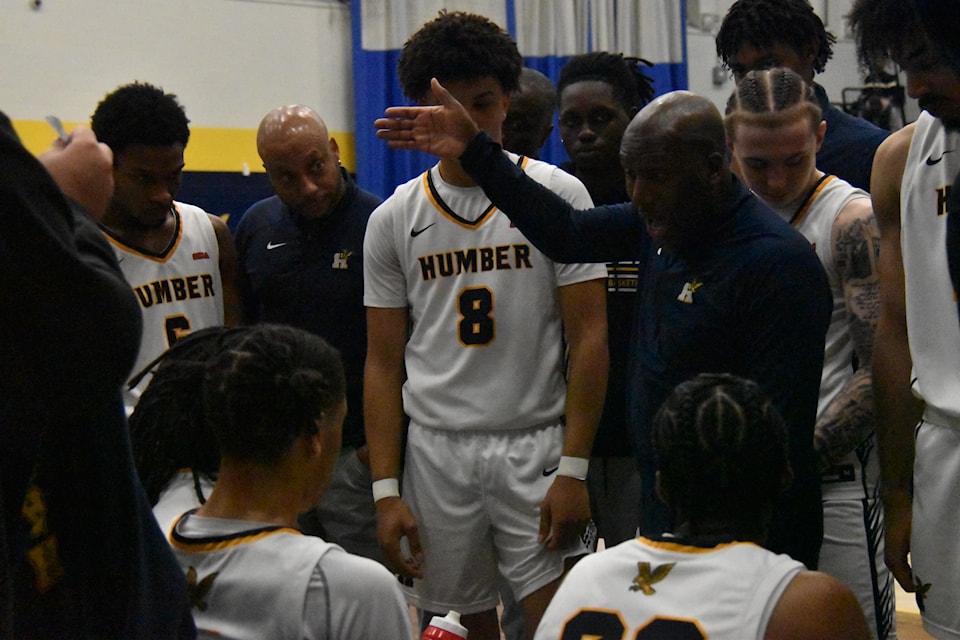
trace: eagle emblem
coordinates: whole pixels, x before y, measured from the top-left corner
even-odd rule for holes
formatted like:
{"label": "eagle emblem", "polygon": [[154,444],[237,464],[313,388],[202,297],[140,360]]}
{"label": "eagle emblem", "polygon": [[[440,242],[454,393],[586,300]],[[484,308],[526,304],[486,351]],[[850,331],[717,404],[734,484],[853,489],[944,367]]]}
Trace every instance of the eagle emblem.
{"label": "eagle emblem", "polygon": [[653,585],[665,579],[676,563],[671,563],[665,564],[652,568],[650,562],[637,562],[638,574],[634,579],[633,583],[630,587],[630,591],[642,591],[644,595],[650,596],[656,593]]}
{"label": "eagle emblem", "polygon": [[192,605],[201,611],[206,611],[208,604],[204,599],[207,595],[212,586],[214,581],[220,572],[215,572],[208,575],[198,581],[198,576],[195,568],[191,566],[187,571],[188,590]]}

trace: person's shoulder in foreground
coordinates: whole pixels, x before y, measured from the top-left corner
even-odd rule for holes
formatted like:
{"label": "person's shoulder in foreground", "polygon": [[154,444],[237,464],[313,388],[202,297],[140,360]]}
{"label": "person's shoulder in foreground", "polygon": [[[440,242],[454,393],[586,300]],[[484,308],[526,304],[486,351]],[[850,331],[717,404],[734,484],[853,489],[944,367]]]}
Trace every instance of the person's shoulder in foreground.
{"label": "person's shoulder in foreground", "polygon": [[0,264],[5,294],[20,300],[15,309],[4,306],[0,319],[6,346],[0,369],[1,423],[19,427],[0,429],[0,485],[3,489],[0,523],[5,569],[0,608],[12,616],[0,615],[0,637],[194,637],[184,588],[169,551],[152,520],[131,463],[119,388],[135,356],[139,335],[137,305],[93,219],[102,215],[112,191],[111,151],[83,126],[35,160],[21,144],[7,118],[0,113],[0,196],[5,204],[0,213]]}
{"label": "person's shoulder in foreground", "polygon": [[727,374],[701,374],[675,388],[654,419],[653,440],[658,459],[657,492],[675,514],[675,529],[656,540],[637,538],[583,559],[573,568],[549,605],[534,639],[538,640],[589,636],[618,637],[628,634],[656,633],[658,637],[865,639],[871,637],[863,615],[851,591],[831,576],[804,570],[802,563],[760,548],[766,537],[772,503],[791,480],[785,425],[780,415],[755,383]]}

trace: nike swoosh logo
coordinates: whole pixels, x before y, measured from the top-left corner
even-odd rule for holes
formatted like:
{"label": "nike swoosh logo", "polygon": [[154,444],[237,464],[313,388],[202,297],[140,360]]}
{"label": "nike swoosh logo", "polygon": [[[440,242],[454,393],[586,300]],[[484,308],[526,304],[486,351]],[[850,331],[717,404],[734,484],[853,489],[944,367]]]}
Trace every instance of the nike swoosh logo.
{"label": "nike swoosh logo", "polygon": [[432,223],[418,230],[416,229],[411,229],[410,234],[411,237],[417,237],[425,231],[437,223]]}
{"label": "nike swoosh logo", "polygon": [[933,166],[939,163],[943,159],[946,154],[955,151],[953,148],[949,150],[944,150],[940,155],[940,156],[934,159],[932,155],[927,158],[925,162],[927,166]]}
{"label": "nike swoosh logo", "polygon": [[549,469],[545,467],[542,471],[542,476],[547,477],[551,475],[557,471],[559,467],[555,466]]}
{"label": "nike swoosh logo", "polygon": [[266,250],[270,250],[284,246],[288,243],[285,242],[279,243],[268,242],[267,246],[266,244]]}

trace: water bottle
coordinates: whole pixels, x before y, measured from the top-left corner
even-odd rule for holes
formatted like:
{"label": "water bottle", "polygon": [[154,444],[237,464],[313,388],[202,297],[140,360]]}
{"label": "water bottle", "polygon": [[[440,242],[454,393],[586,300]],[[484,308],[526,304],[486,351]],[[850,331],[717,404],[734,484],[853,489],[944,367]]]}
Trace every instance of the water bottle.
{"label": "water bottle", "polygon": [[444,617],[434,616],[421,637],[421,640],[466,640],[468,631],[460,622],[460,614],[455,611],[451,611]]}

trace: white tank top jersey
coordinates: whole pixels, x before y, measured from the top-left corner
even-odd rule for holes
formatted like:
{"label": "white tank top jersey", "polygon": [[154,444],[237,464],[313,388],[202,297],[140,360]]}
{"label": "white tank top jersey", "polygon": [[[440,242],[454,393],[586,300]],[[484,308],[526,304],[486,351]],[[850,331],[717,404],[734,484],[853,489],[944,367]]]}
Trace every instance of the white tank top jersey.
{"label": "white tank top jersey", "polygon": [[829,175],[822,181],[793,222],[794,227],[811,242],[827,274],[833,300],[831,321],[826,334],[824,364],[818,401],[817,416],[819,420],[827,406],[833,401],[853,374],[852,364],[853,346],[850,323],[852,319],[846,307],[842,280],[837,270],[832,251],[832,231],[835,220],[844,207],[852,200],[859,198],[869,198],[869,194],[852,186],[842,179]]}
{"label": "white tank top jersey", "polygon": [[[168,248],[157,255],[125,244],[105,228],[104,233],[114,248],[121,269],[139,301],[143,319],[143,334],[139,354],[130,375],[135,375],[178,339],[193,331],[224,324],[223,289],[219,267],[219,246],[214,229],[206,211],[192,205],[175,202],[176,228]],[[150,379],[148,375],[132,390],[124,388],[124,403],[129,416]]]}
{"label": "white tank top jersey", "polygon": [[[493,207],[479,187],[459,188],[443,181],[437,166],[399,187],[369,218],[364,247],[364,302],[367,307],[410,308],[411,332],[405,350],[406,381],[403,388],[404,411],[416,422],[426,427],[455,430],[504,430],[525,428],[557,420],[564,412],[565,394],[563,329],[557,287],[607,277],[605,264],[558,265],[539,252],[499,210]],[[575,178],[550,164],[525,158],[519,162],[528,175],[581,209],[593,206],[586,188]]]}
{"label": "white tank top jersey", "polygon": [[671,542],[653,541],[640,537],[583,558],[571,570],[547,608],[535,635],[535,640],[559,640],[565,638],[675,638],[689,640],[708,638],[712,640],[762,638],[773,610],[790,581],[804,569],[803,565],[787,556],[775,554],[752,543],[729,543],[710,548],[700,548]]}
{"label": "white tank top jersey", "polygon": [[290,528],[188,514],[176,522],[168,539],[188,582],[193,614],[200,638],[277,639],[357,640],[376,637],[386,640],[407,640],[411,632],[409,614],[394,576],[377,562],[346,553],[341,547]]}
{"label": "white tank top jersey", "polygon": [[960,428],[960,341],[956,296],[949,277],[946,254],[946,196],[960,168],[960,133],[946,131],[940,121],[924,111],[917,120],[901,183],[901,241],[905,279],[905,288],[909,345],[913,363],[913,392],[927,403],[923,414],[927,420],[938,424]]}

